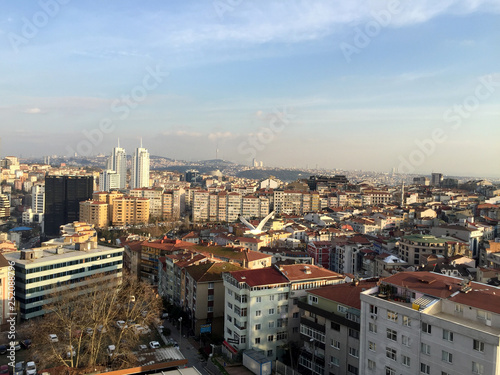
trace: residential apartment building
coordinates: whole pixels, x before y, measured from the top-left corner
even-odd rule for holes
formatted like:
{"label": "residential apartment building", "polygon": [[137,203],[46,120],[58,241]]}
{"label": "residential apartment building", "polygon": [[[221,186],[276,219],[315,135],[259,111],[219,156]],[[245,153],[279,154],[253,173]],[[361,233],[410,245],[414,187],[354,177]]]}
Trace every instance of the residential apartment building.
{"label": "residential apartment building", "polygon": [[[13,316],[10,315],[9,302],[11,297],[9,287],[9,273],[10,265],[5,257],[0,252],[0,331],[5,331],[9,329],[8,319]],[[14,272],[10,272],[10,276],[14,276]],[[2,250],[3,253],[6,250]]]}
{"label": "residential apartment building", "polygon": [[98,228],[102,228],[107,227],[109,223],[108,210],[108,204],[103,202],[97,201],[89,200],[87,201],[80,202],[80,214],[79,221],[91,224]]}
{"label": "residential apartment building", "polygon": [[500,289],[489,285],[464,281],[460,279],[431,272],[402,272],[382,280],[379,285],[361,292],[360,374],[420,374],[439,375],[500,374]]}
{"label": "residential apartment building", "polygon": [[[125,189],[127,186],[127,158],[125,150],[118,145],[119,146],[114,148],[108,161],[107,169],[115,172],[118,180],[117,189]],[[100,186],[101,190],[108,185],[110,186],[111,182],[104,181],[103,186]],[[112,184],[115,185],[116,181]]]}
{"label": "residential apartment building", "polygon": [[113,205],[112,226],[119,226],[148,223],[149,219],[149,212],[150,202],[148,198],[141,198],[125,196],[113,199]]}
{"label": "residential apartment building", "polygon": [[298,304],[301,318],[300,329],[302,345],[303,349],[298,359],[298,369],[301,374],[315,373],[320,374],[361,374],[359,361],[360,341],[360,310],[361,306],[360,293],[365,290],[375,287],[378,280],[366,280],[360,281],[356,280],[350,283],[346,283],[309,290],[306,295],[299,300]]}
{"label": "residential apartment building", "polygon": [[0,218],[5,218],[10,217],[10,202],[9,197],[5,194],[0,194]]}
{"label": "residential apartment building", "polygon": [[263,350],[271,360],[282,358],[286,353],[288,341],[299,341],[299,314],[298,299],[305,294],[306,290],[343,282],[344,278],[340,275],[317,266],[313,266],[297,264],[284,266],[224,273],[224,284],[226,291],[225,311],[226,323],[224,335],[226,341],[225,346],[231,353],[240,352],[248,349]]}
{"label": "residential apartment building", "polygon": [[31,190],[32,200],[32,204],[31,208],[32,208],[34,214],[43,214],[45,211],[45,186],[41,184],[36,184],[32,186]]}
{"label": "residential apartment building", "polygon": [[130,196],[140,198],[144,198],[149,199],[150,204],[149,205],[149,213],[150,217],[155,217],[160,218],[163,214],[163,198],[164,188],[137,188],[130,190]]}
{"label": "residential apartment building", "polygon": [[20,307],[20,315],[22,320],[34,318],[45,314],[44,306],[51,302],[51,294],[58,290],[69,291],[74,288],[87,286],[94,282],[90,277],[100,275],[99,283],[105,280],[111,283],[122,279],[123,248],[99,246],[94,238],[82,243],[66,242],[62,240],[56,240],[42,247],[4,254],[7,261],[14,263],[16,278],[16,299]]}
{"label": "residential apartment building", "polygon": [[185,268],[185,286],[184,311],[186,311],[192,323],[192,328],[197,336],[204,331],[208,331],[219,336],[223,336],[225,318],[224,314],[225,296],[222,274],[226,272],[239,271],[244,269],[237,264],[224,262],[207,262],[202,264],[192,265]]}
{"label": "residential apartment building", "polygon": [[429,235],[416,234],[405,236],[401,239],[399,249],[399,258],[411,265],[419,265],[422,263],[421,259],[425,256],[433,254],[437,255],[441,255],[449,257],[455,255],[462,255],[469,256],[471,255],[468,249],[468,246],[464,246],[465,242],[455,238],[445,237],[437,237]]}
{"label": "residential apartment building", "polygon": [[142,141],[141,143],[141,147],[137,148],[134,154],[132,162],[132,166],[131,181],[130,186],[133,190],[135,188],[150,187],[150,158],[148,150],[142,147]]}
{"label": "residential apartment building", "polygon": [[238,220],[240,215],[251,218],[251,217],[262,218],[269,214],[269,199],[263,196],[243,196],[237,192],[229,192],[210,193],[209,191],[200,190],[193,192],[192,211],[192,217],[195,222],[211,221],[230,222],[234,222]]}

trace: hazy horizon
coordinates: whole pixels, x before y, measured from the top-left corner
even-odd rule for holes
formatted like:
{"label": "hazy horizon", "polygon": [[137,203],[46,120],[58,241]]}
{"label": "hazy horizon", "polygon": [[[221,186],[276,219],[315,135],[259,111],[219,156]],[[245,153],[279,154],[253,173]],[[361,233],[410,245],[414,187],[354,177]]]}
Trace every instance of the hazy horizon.
{"label": "hazy horizon", "polygon": [[0,65],[6,73],[0,79],[2,129],[0,155],[32,156],[110,153],[119,140],[129,155],[141,143],[153,155],[185,160],[203,160],[217,157],[248,165],[253,158],[273,166],[305,168],[317,165],[321,168],[388,172],[394,168],[410,170],[417,174],[439,173],[461,176],[498,176],[491,161],[498,159],[500,99],[499,40],[500,4],[490,0],[430,2],[383,1],[334,3],[324,0],[267,1],[143,2],[128,1],[99,3],[43,0],[36,2],[4,3],[0,23]]}

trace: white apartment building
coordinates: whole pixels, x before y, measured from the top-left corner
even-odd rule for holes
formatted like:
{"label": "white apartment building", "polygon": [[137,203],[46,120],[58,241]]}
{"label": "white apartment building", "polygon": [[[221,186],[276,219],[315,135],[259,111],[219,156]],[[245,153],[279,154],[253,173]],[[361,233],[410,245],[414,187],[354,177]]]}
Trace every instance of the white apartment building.
{"label": "white apartment building", "polygon": [[103,171],[99,174],[99,190],[108,192],[114,189],[120,189],[121,179],[121,175],[116,172],[116,171],[108,169]]}
{"label": "white apartment building", "polygon": [[110,157],[108,160],[108,164],[107,169],[110,170],[115,171],[118,176],[119,174],[119,180],[118,189],[124,189],[128,186],[126,185],[127,179],[127,157],[124,149],[119,147],[118,143],[118,147],[114,147]]}
{"label": "white apartment building", "polygon": [[466,374],[491,375],[500,374],[500,288],[473,282],[465,282],[461,279],[430,272],[402,272],[382,280],[379,285],[361,293],[361,309],[360,374],[383,374],[394,375],[399,374],[458,375]]}
{"label": "white apartment building", "polygon": [[299,341],[300,335],[299,331],[300,321],[298,299],[304,295],[308,289],[344,282],[344,277],[331,271],[315,266],[298,264],[285,266],[230,272],[224,274],[225,300],[225,316],[226,320],[224,334],[226,348],[233,353],[251,349],[264,351],[269,358],[273,360],[281,358],[286,354],[286,348],[289,341]]}
{"label": "white apartment building", "polygon": [[45,186],[42,184],[37,184],[32,186],[31,190],[32,198],[32,207],[33,213],[38,214],[43,214],[45,211]]}

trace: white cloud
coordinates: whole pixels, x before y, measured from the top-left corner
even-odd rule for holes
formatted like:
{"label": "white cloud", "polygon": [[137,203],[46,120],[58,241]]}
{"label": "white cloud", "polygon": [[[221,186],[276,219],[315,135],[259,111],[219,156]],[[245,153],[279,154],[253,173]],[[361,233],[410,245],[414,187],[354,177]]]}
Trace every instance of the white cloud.
{"label": "white cloud", "polygon": [[39,108],[29,108],[25,110],[24,113],[29,114],[38,114],[42,113],[42,110]]}

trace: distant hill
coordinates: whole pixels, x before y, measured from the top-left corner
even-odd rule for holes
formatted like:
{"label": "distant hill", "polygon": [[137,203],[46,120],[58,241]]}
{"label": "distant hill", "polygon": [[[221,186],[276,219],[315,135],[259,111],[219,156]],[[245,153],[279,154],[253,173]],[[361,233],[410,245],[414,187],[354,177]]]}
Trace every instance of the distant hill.
{"label": "distant hill", "polygon": [[311,172],[300,170],[274,169],[264,169],[266,170],[258,169],[251,169],[249,170],[241,171],[236,174],[237,177],[247,178],[254,179],[265,179],[269,177],[269,176],[273,176],[285,182],[290,182],[295,181],[298,179],[310,178]]}

